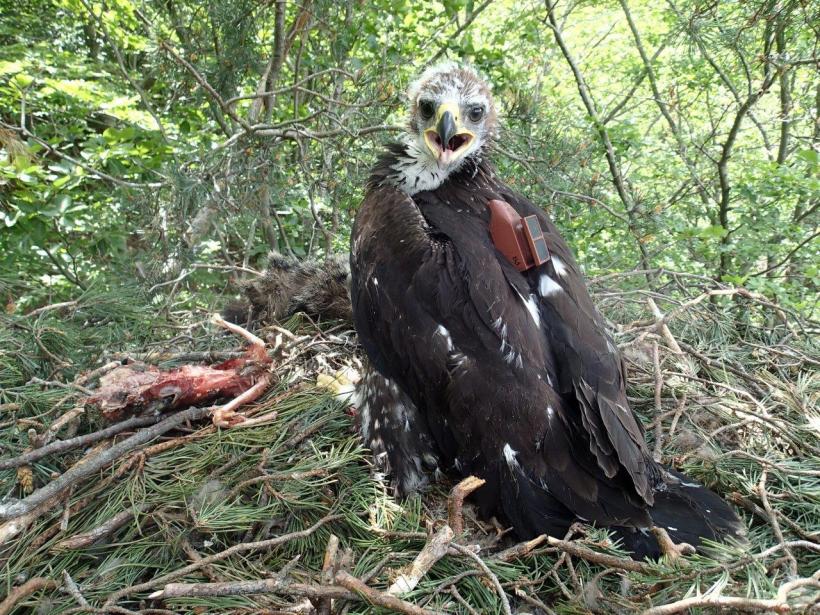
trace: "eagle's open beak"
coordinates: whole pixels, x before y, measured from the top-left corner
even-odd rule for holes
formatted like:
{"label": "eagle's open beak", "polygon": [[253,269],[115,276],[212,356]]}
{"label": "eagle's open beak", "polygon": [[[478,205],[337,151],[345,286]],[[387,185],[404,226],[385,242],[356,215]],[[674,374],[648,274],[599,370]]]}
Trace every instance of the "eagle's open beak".
{"label": "eagle's open beak", "polygon": [[432,153],[442,167],[446,166],[462,156],[475,135],[461,125],[459,110],[456,104],[447,102],[440,105],[436,112],[436,118],[435,129],[429,127],[425,132],[425,142]]}

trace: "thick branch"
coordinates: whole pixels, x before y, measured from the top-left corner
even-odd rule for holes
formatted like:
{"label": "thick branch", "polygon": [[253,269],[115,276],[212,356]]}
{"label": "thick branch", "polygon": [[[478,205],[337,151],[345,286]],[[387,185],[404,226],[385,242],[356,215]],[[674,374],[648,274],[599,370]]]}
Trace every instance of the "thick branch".
{"label": "thick branch", "polygon": [[460,535],[463,531],[463,518],[462,513],[463,503],[466,497],[484,485],[486,481],[475,476],[468,476],[457,484],[451,491],[449,496],[447,505],[448,511],[448,523],[455,535]]}
{"label": "thick branch", "polygon": [[257,88],[257,93],[259,97],[255,99],[249,113],[249,120],[252,124],[258,119],[264,106],[264,120],[268,122],[271,116],[275,98],[274,94],[261,95],[271,90],[278,79],[284,59],[285,39],[284,26],[285,4],[284,0],[276,0],[275,5],[273,52]]}
{"label": "thick branch", "polygon": [[550,546],[558,548],[572,556],[607,567],[616,568],[632,572],[650,573],[651,567],[645,563],[633,560],[627,557],[623,557],[597,552],[576,542],[562,540],[552,537],[547,537],[547,542]]}
{"label": "thick branch", "polygon": [[658,85],[657,78],[652,63],[644,48],[643,43],[629,8],[626,0],[619,0],[634,38],[637,49],[644,65],[647,77],[653,94],[653,98],[670,129],[676,142],[679,156],[686,167],[692,180],[698,187],[698,192],[703,202],[707,204],[708,191],[698,175],[694,165],[687,153],[687,148],[678,125],[671,113],[668,106],[663,99]]}
{"label": "thick branch", "polygon": [[241,126],[247,132],[252,132],[252,128],[247,121],[237,115],[235,111],[224,101],[220,95],[200,73],[196,68],[178,54],[174,48],[165,41],[159,41],[160,48],[168,52],[175,61],[188,71],[219,107],[224,112]]}
{"label": "thick branch", "polygon": [[573,74],[581,99],[588,114],[592,120],[601,141],[605,148],[606,157],[612,178],[620,198],[627,209],[631,209],[633,204],[628,194],[616,157],[613,146],[608,133],[599,115],[586,82],[561,33],[554,12],[554,5],[552,0],[545,0],[549,24],[558,45]]}
{"label": "thick branch", "polygon": [[[779,164],[784,164],[788,155],[791,119],[790,118],[792,102],[791,97],[791,86],[788,72],[785,68],[779,72],[780,128],[780,137],[776,162]],[[776,25],[775,40],[777,53],[779,58],[785,58],[787,53],[786,44],[785,25],[780,17]]]}
{"label": "thick branch", "polygon": [[138,432],[132,436],[116,444],[99,455],[69,469],[59,477],[20,501],[0,505],[0,520],[9,520],[25,515],[74,484],[89,476],[95,474],[127,453],[173,429],[185,422],[199,419],[208,414],[210,408],[191,408],[172,415],[156,425]]}
{"label": "thick branch", "polygon": [[17,467],[31,463],[49,455],[88,445],[105,439],[132,428],[142,427],[153,424],[159,421],[159,417],[149,416],[147,417],[133,417],[116,424],[95,432],[64,440],[59,440],[47,445],[22,454],[14,458],[0,460],[0,470]]}
{"label": "thick branch", "polygon": [[27,581],[22,585],[11,590],[7,597],[0,603],[0,615],[7,615],[11,613],[19,601],[32,594],[38,591],[46,589],[53,589],[59,586],[58,582],[54,580],[40,577],[35,577]]}
{"label": "thick branch", "polygon": [[340,599],[356,599],[357,595],[341,587],[287,583],[278,577],[269,579],[208,583],[172,583],[167,585],[161,590],[148,595],[150,599],[165,599],[179,597],[210,597],[261,594],[269,593],[305,597],[313,599],[321,598]]}
{"label": "thick branch", "polygon": [[401,573],[386,592],[392,595],[398,595],[412,591],[427,573],[447,552],[454,537],[454,532],[449,525],[444,525],[440,530],[430,537],[422,550],[415,559],[406,573]]}
{"label": "thick branch", "polygon": [[729,241],[729,217],[731,193],[731,188],[728,169],[728,163],[733,151],[743,121],[750,110],[754,105],[770,88],[776,79],[778,72],[774,71],[768,74],[757,91],[753,92],[739,108],[725,141],[721,149],[721,155],[717,164],[720,189],[719,212],[719,222],[725,232],[721,240],[721,246],[719,278],[727,274],[731,265],[731,258],[727,249]]}

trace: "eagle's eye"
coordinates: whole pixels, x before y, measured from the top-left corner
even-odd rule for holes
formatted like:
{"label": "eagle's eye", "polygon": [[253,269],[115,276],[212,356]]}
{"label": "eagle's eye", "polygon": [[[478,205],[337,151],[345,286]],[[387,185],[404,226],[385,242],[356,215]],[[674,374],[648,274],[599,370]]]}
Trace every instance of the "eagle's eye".
{"label": "eagle's eye", "polygon": [[427,100],[423,100],[419,102],[419,110],[421,117],[425,120],[429,120],[433,115],[435,111],[434,104],[432,101]]}
{"label": "eagle's eye", "polygon": [[484,107],[480,105],[475,106],[471,107],[468,113],[468,117],[471,122],[477,122],[481,120],[485,112]]}

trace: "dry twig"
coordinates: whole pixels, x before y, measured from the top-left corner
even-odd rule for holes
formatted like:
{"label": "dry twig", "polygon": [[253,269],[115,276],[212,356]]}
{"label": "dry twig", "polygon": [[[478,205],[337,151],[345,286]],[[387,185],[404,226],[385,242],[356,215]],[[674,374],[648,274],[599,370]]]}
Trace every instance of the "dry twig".
{"label": "dry twig", "polygon": [[306,529],[282,535],[262,541],[236,544],[222,551],[203,558],[186,566],[160,576],[146,582],[130,586],[116,591],[108,598],[104,606],[105,608],[115,605],[118,600],[128,595],[149,590],[169,583],[174,580],[218,561],[222,561],[233,555],[255,551],[269,550],[288,542],[309,536],[326,524],[342,518],[342,515],[327,515]]}
{"label": "dry twig", "polygon": [[96,473],[132,450],[154,439],[186,422],[199,419],[208,414],[209,408],[191,408],[172,415],[154,426],[140,431],[125,440],[114,445],[94,458],[75,465],[59,477],[20,501],[0,505],[0,520],[10,520],[27,515],[44,503],[50,501],[71,486]]}
{"label": "dry twig", "polygon": [[644,615],[668,615],[689,611],[694,608],[703,607],[711,607],[738,612],[774,611],[778,613],[790,612],[792,608],[788,601],[789,594],[798,589],[806,587],[820,589],[820,569],[810,577],[796,579],[782,585],[778,590],[776,597],[771,599],[757,599],[753,598],[715,595],[707,595],[691,597],[664,605],[650,608],[644,611]]}
{"label": "dry twig", "polygon": [[0,604],[0,615],[9,615],[16,606],[19,601],[38,591],[48,589],[54,589],[60,585],[56,580],[40,577],[35,577],[27,581],[23,584],[11,590],[6,598]]}
{"label": "dry twig", "polygon": [[392,595],[398,595],[412,591],[427,573],[447,552],[454,537],[454,532],[449,525],[444,525],[434,534],[428,540],[424,547],[414,560],[407,572],[400,575],[386,592]]}
{"label": "dry twig", "polygon": [[[129,522],[138,514],[144,511],[148,508],[148,504],[139,504],[120,512],[93,529],[89,531],[78,534],[62,540],[53,546],[50,550],[54,551],[84,548],[108,536]],[[70,510],[70,507],[66,506],[66,510]]]}
{"label": "dry twig", "polygon": [[491,580],[502,603],[502,609],[505,615],[512,615],[512,613],[508,598],[498,578],[481,558],[469,548],[456,543],[452,543],[451,548],[460,554],[472,559],[486,576]]}
{"label": "dry twig", "polygon": [[78,603],[82,607],[90,608],[90,605],[81,592],[80,589],[67,570],[63,570],[62,576],[63,578],[63,590],[70,594]]}
{"label": "dry twig", "polygon": [[98,431],[64,440],[60,440],[32,450],[13,458],[0,460],[0,469],[4,469],[22,466],[52,454],[64,452],[71,449],[89,445],[136,427],[142,427],[156,423],[160,420],[160,416],[150,416],[146,417],[133,417]]}
{"label": "dry twig", "polygon": [[286,583],[280,577],[267,579],[210,583],[168,583],[164,588],[149,595],[149,599],[156,600],[180,597],[210,597],[259,594],[267,593],[306,597],[316,599],[322,598],[337,599],[355,599],[356,595],[340,587],[291,583]]}
{"label": "dry twig", "polygon": [[792,577],[797,577],[797,562],[793,554],[789,548],[785,546],[785,540],[777,516],[774,512],[768,498],[768,494],[766,488],[766,483],[768,475],[768,470],[764,468],[761,474],[757,487],[757,491],[764,509],[767,515],[774,534],[780,544],[784,546],[784,550],[786,559],[789,564],[789,572]]}
{"label": "dry twig", "polygon": [[[331,534],[328,540],[323,561],[321,576],[321,583],[324,585],[332,584],[338,565],[337,559],[339,546],[339,539],[335,534]],[[323,597],[315,603],[316,615],[330,615],[333,604],[332,598],[328,597]]]}
{"label": "dry twig", "polygon": [[562,540],[552,537],[547,537],[547,542],[550,546],[558,548],[575,557],[607,567],[616,568],[632,572],[641,572],[649,575],[651,568],[647,564],[627,558],[597,552],[584,546],[580,543]]}
{"label": "dry twig", "polygon": [[452,489],[448,498],[447,509],[448,507],[448,523],[457,537],[463,533],[463,516],[462,512],[464,499],[476,490],[485,484],[486,480],[473,476],[469,476],[462,480]]}
{"label": "dry twig", "polygon": [[434,615],[435,612],[424,609],[387,593],[376,590],[370,587],[355,577],[344,571],[339,571],[336,575],[336,583],[356,594],[372,605],[383,607],[407,615]]}
{"label": "dry twig", "polygon": [[537,547],[544,543],[547,539],[547,535],[543,534],[528,541],[521,542],[494,555],[493,559],[498,561],[509,562],[529,554]]}

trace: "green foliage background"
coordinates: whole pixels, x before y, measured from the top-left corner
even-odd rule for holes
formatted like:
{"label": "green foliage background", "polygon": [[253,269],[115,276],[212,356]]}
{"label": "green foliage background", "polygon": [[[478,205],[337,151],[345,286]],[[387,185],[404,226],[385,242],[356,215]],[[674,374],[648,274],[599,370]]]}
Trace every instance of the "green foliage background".
{"label": "green foliage background", "polygon": [[[545,548],[509,563],[483,553],[512,598],[522,586],[563,613],[632,612],[698,594],[774,598],[786,583],[818,571],[818,396],[816,331],[820,186],[820,84],[817,55],[820,4],[806,0],[661,0],[366,2],[250,0],[0,0],[0,395],[0,446],[4,458],[22,454],[85,394],[70,383],[81,373],[127,353],[170,367],[189,359],[160,360],[169,351],[209,352],[238,345],[207,326],[203,312],[222,308],[239,279],[262,267],[270,247],[302,256],[346,252],[350,227],[369,169],[385,142],[400,137],[404,119],[403,92],[417,70],[444,58],[468,60],[491,79],[504,126],[492,157],[510,183],[550,211],[593,281],[592,288],[629,365],[629,397],[664,459],[744,507],[750,545],[725,545],[704,556],[650,564],[649,572],[622,575]],[[356,360],[355,338],[334,336],[293,348],[299,359],[254,410],[278,410],[277,419],[253,429],[220,431],[192,425],[191,440],[161,454],[135,453],[76,488],[12,537],[0,536],[1,597],[30,578],[71,574],[95,609],[108,601],[141,609],[148,592],[127,587],[187,565],[192,544],[205,553],[307,527],[328,512],[343,517],[285,548],[225,559],[211,568],[219,580],[260,579],[302,555],[293,577],[315,583],[329,533],[339,534],[359,576],[382,565],[371,586],[388,587],[394,569],[413,561],[421,541],[373,535],[373,527],[417,532],[445,514],[419,498],[397,503],[369,474],[349,415],[326,394],[304,386]],[[465,558],[447,557],[433,569],[409,599],[460,613],[447,588],[456,588],[481,613],[503,613],[499,597]],[[42,488],[85,455],[80,449],[0,472],[2,492],[12,499]],[[171,607],[249,610],[288,603],[276,596],[177,599]],[[62,539],[89,531],[131,506],[141,507],[133,521],[87,548],[66,548]],[[74,613],[76,598],[58,589],[33,594],[18,607]],[[685,353],[669,348],[646,307],[654,298]],[[584,545],[617,554],[601,530],[589,529]],[[96,431],[99,417],[88,415],[65,430]],[[285,326],[314,340],[313,324],[295,320]],[[792,604],[817,604],[814,594],[791,591]],[[444,486],[429,499],[441,505]],[[199,571],[180,580],[205,581]],[[357,602],[349,612],[373,612]]]}
{"label": "green foliage background", "polygon": [[[9,312],[23,312],[48,303],[72,299],[91,288],[106,292],[136,280],[156,305],[170,309],[211,303],[210,289],[223,296],[231,274],[202,265],[261,267],[269,245],[301,255],[343,250],[367,172],[383,142],[396,138],[404,116],[402,93],[415,72],[439,58],[469,60],[492,80],[505,126],[495,157],[506,178],[553,214],[589,273],[660,267],[697,273],[760,291],[780,303],[814,313],[818,278],[817,206],[820,201],[817,49],[818,7],[811,2],[583,1],[555,5],[556,22],[587,86],[598,117],[593,119],[580,100],[577,82],[557,44],[543,2],[309,2],[298,4],[249,0],[189,1],[1,0],[0,11],[0,290]],[[720,157],[735,122],[740,125],[724,171],[728,198],[721,203]],[[618,196],[601,133],[609,139],[627,197]],[[650,80],[624,10],[629,10],[652,70]],[[261,109],[249,95],[272,90]],[[154,287],[182,275],[181,283]],[[664,105],[675,130],[660,112]]]}

